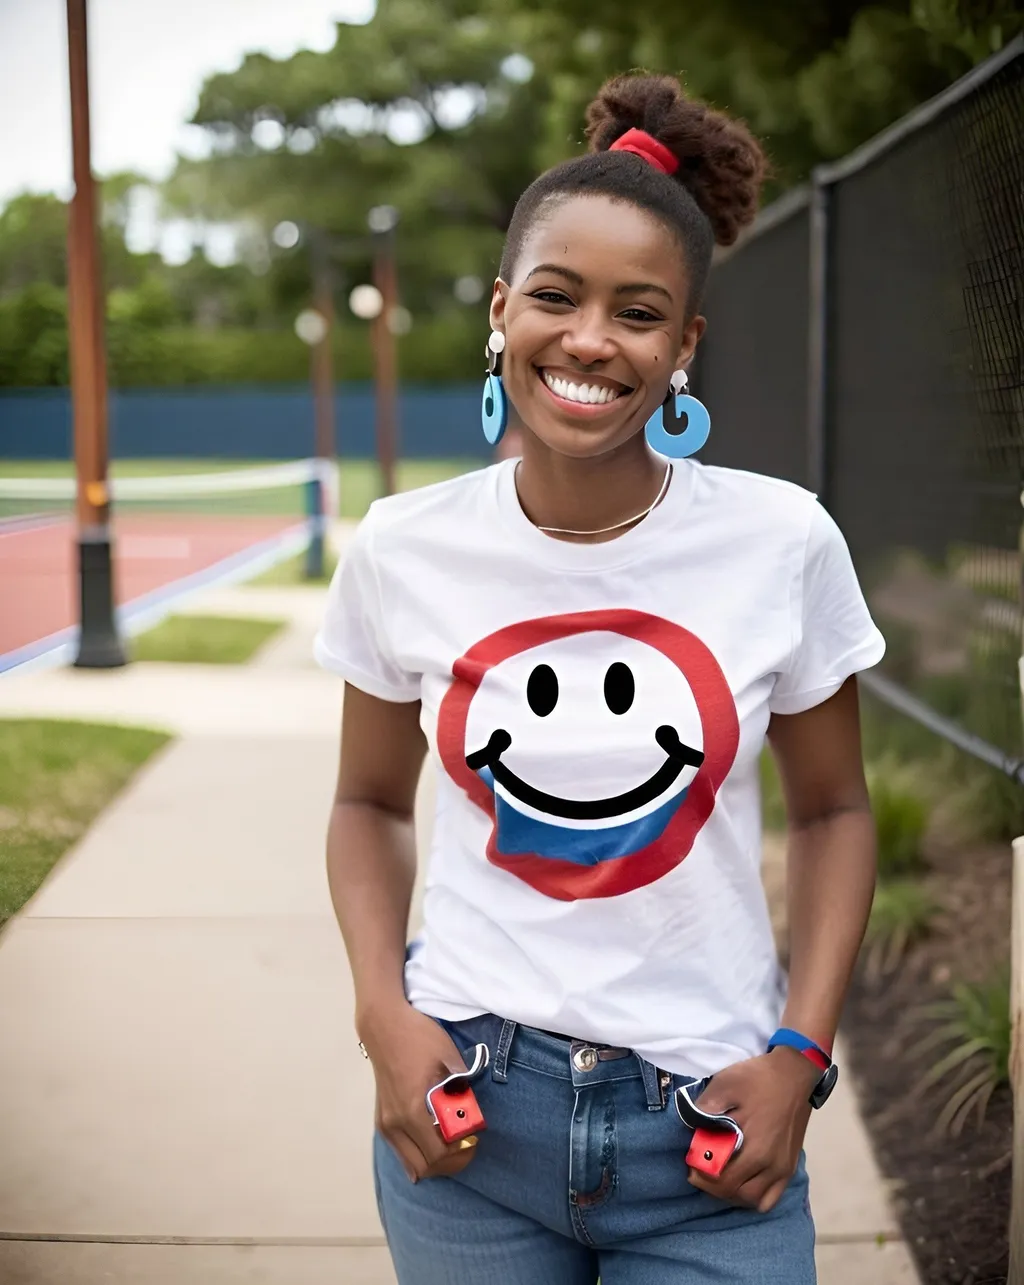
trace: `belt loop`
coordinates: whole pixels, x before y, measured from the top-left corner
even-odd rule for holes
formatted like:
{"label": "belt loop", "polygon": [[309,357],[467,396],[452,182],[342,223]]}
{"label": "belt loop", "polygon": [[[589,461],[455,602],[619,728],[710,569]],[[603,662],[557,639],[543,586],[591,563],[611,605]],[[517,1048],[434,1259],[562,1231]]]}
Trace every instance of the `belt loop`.
{"label": "belt loop", "polygon": [[498,1083],[507,1083],[508,1078],[507,1069],[508,1059],[511,1046],[517,1027],[516,1021],[509,1019],[503,1019],[497,1047],[492,1063],[492,1079]]}
{"label": "belt loop", "polygon": [[665,1097],[665,1089],[671,1085],[671,1077],[637,1055],[646,1094],[648,1110],[653,1111],[664,1109],[666,1104]]}

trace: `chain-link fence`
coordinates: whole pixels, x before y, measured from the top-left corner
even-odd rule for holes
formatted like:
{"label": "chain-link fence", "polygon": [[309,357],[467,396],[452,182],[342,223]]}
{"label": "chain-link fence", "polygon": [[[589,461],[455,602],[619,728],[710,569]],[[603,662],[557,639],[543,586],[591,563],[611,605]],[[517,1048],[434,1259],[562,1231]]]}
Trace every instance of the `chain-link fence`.
{"label": "chain-link fence", "polygon": [[876,693],[1024,781],[1018,666],[1022,640],[1021,493],[1024,482],[1024,41],[1019,41],[842,162],[818,170],[810,191],[795,193],[764,213],[752,233],[714,268],[705,307],[710,322],[695,383],[712,412],[715,429],[704,459],[788,478],[817,491],[847,536],[874,614],[888,641],[881,672],[866,679]]}

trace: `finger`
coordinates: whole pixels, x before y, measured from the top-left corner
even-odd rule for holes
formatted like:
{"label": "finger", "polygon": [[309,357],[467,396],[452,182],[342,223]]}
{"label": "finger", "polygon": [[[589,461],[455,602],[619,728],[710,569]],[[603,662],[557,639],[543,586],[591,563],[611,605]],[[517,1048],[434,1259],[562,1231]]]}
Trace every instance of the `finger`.
{"label": "finger", "polygon": [[690,1170],[690,1184],[707,1194],[725,1203],[747,1207],[747,1201],[741,1197],[730,1183],[724,1183],[721,1179],[717,1180],[705,1178],[696,1171]]}
{"label": "finger", "polygon": [[456,1151],[446,1156],[435,1164],[431,1166],[427,1172],[426,1177],[452,1177],[462,1172],[471,1164],[474,1157],[474,1148]]}
{"label": "finger", "polygon": [[393,1129],[383,1135],[398,1157],[410,1181],[415,1183],[425,1174],[429,1167],[429,1162],[416,1142],[408,1133],[401,1129]]}
{"label": "finger", "polygon": [[738,1185],[735,1192],[735,1198],[745,1206],[752,1208],[759,1209],[767,1193],[774,1184],[776,1177],[774,1171],[764,1170],[748,1181]]}
{"label": "finger", "polygon": [[450,1176],[462,1172],[473,1159],[479,1139],[475,1134],[461,1140],[447,1145],[442,1156],[430,1164],[428,1176]]}
{"label": "finger", "polygon": [[788,1180],[780,1179],[769,1187],[757,1205],[759,1212],[767,1213],[779,1202],[788,1185]]}
{"label": "finger", "polygon": [[734,1204],[755,1207],[762,1194],[765,1184],[763,1178],[767,1171],[762,1161],[748,1159],[741,1156],[730,1161],[721,1175],[715,1178],[690,1169],[690,1183],[718,1199]]}

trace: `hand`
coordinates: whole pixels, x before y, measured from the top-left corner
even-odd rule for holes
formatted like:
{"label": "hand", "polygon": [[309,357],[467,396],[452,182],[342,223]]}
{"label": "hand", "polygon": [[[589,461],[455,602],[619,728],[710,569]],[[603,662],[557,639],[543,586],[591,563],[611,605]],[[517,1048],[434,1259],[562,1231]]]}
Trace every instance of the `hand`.
{"label": "hand", "polygon": [[777,1203],[796,1170],[811,1109],[809,1098],[821,1072],[801,1054],[787,1047],[780,1047],[767,1054],[729,1066],[715,1076],[697,1101],[704,1111],[730,1114],[744,1130],[744,1146],[727,1164],[720,1177],[714,1179],[691,1168],[688,1176],[692,1185],[725,1201],[767,1212]]}
{"label": "hand", "polygon": [[467,1070],[459,1050],[439,1024],[404,1002],[399,1008],[377,1013],[362,1031],[364,1047],[373,1066],[376,1082],[376,1128],[397,1154],[412,1183],[428,1177],[450,1176],[462,1171],[472,1161],[474,1150],[444,1143],[426,1107],[426,1092],[449,1075]]}

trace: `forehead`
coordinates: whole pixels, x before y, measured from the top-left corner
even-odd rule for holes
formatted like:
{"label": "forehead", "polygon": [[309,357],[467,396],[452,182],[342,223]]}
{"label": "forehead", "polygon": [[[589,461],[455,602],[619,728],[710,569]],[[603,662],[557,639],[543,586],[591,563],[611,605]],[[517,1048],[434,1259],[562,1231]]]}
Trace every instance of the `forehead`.
{"label": "forehead", "polygon": [[590,280],[651,281],[668,285],[685,283],[686,275],[683,253],[676,237],[656,216],[624,200],[617,200],[603,195],[558,197],[541,210],[524,239],[515,267],[514,284],[519,284],[538,263],[558,264]]}

